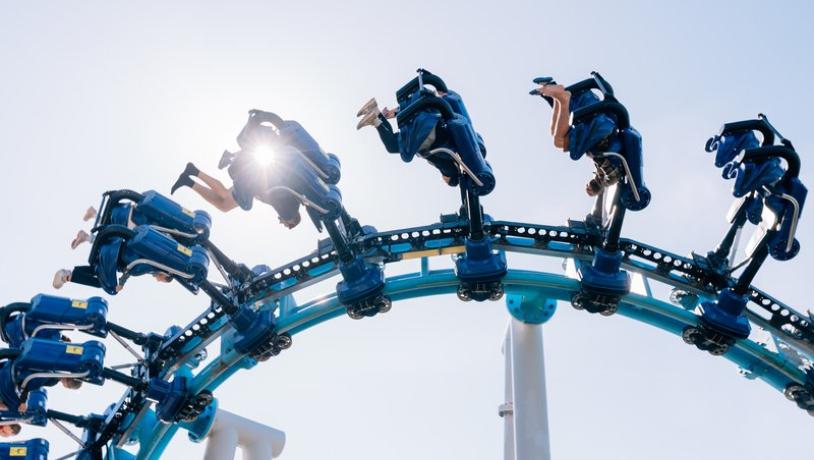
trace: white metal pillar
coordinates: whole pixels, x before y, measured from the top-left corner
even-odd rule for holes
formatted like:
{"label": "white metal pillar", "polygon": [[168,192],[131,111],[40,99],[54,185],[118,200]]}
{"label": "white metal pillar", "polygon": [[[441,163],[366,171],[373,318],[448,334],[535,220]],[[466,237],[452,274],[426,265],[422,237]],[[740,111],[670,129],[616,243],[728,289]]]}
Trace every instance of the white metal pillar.
{"label": "white metal pillar", "polygon": [[237,448],[241,448],[244,460],[270,460],[279,456],[283,449],[285,442],[285,434],[281,431],[261,424],[222,409],[218,409],[213,425],[208,435],[208,440],[204,460],[225,460],[234,459]]}
{"label": "white metal pillar", "polygon": [[[505,460],[550,460],[549,428],[548,424],[542,332],[542,324],[527,324],[512,318],[508,329],[504,352],[506,360],[507,382],[507,403],[504,407],[511,408],[511,414],[504,413],[504,419],[508,414],[505,431],[507,437],[506,442],[511,445],[504,448]],[[510,431],[514,439],[508,438]]]}
{"label": "white metal pillar", "polygon": [[504,460],[515,460],[514,445],[514,430],[513,399],[512,394],[513,390],[512,375],[512,354],[510,336],[510,332],[508,327],[503,345],[503,350],[505,365],[505,379],[504,402],[499,408],[498,414],[504,419]]}

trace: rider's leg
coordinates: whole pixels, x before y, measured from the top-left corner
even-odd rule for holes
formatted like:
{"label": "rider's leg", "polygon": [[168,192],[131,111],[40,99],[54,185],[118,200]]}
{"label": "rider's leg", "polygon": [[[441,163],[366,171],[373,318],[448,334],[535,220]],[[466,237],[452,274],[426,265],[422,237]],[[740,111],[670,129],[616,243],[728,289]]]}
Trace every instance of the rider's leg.
{"label": "rider's leg", "polygon": [[[198,169],[194,164],[190,162],[172,187],[171,193],[184,186],[189,187],[208,202],[220,210],[226,212],[238,206],[232,195],[230,189],[226,188],[222,182],[215,178]],[[203,184],[194,181],[193,177],[197,178],[203,182]]]}
{"label": "rider's leg", "polygon": [[379,114],[378,119],[379,123],[376,128],[381,140],[388,152],[393,153],[399,153],[399,147],[398,138],[390,123],[383,115]]}
{"label": "rider's leg", "polygon": [[216,179],[202,171],[198,170],[198,172],[195,177],[199,178],[202,181],[211,189],[216,193],[221,196],[231,196],[230,190],[220,181]]}
{"label": "rider's leg", "polygon": [[554,131],[553,133],[555,146],[567,152],[568,146],[568,135],[570,112],[569,110],[570,104],[571,93],[565,89],[562,85],[550,84],[543,86],[540,91],[541,94],[553,98],[555,103],[555,108],[552,121],[554,126]]}
{"label": "rider's leg", "polygon": [[197,176],[200,172],[196,166],[192,162],[188,162],[185,168],[171,188],[171,194],[173,194],[180,188],[185,186],[190,188],[195,183],[191,178]]}
{"label": "rider's leg", "polygon": [[222,212],[227,212],[238,206],[230,190],[223,187],[214,188],[210,188],[205,185],[193,182],[191,188],[203,198]]}
{"label": "rider's leg", "polygon": [[75,249],[84,242],[88,242],[92,240],[91,236],[87,232],[83,230],[79,230],[76,236],[71,243],[71,249]]}

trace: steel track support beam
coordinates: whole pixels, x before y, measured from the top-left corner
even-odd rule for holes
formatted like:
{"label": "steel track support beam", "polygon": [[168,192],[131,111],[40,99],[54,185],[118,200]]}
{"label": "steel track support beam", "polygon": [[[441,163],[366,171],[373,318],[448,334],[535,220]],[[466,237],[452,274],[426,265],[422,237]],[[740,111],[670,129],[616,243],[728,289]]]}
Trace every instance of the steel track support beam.
{"label": "steel track support beam", "polygon": [[500,412],[504,419],[504,460],[550,460],[549,424],[548,424],[542,325],[524,323],[512,317],[508,327],[504,347],[507,401],[501,407]]}

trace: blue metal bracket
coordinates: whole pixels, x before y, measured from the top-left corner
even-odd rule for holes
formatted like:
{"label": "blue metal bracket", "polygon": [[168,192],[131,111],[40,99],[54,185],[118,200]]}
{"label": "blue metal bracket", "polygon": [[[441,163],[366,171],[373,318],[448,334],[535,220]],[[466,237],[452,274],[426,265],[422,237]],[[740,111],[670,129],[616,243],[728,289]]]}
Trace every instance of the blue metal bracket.
{"label": "blue metal bracket", "polygon": [[534,290],[524,290],[508,294],[506,300],[507,309],[514,318],[522,322],[529,324],[542,324],[546,322],[554,315],[557,305],[556,299],[549,298],[543,295],[540,291]]}

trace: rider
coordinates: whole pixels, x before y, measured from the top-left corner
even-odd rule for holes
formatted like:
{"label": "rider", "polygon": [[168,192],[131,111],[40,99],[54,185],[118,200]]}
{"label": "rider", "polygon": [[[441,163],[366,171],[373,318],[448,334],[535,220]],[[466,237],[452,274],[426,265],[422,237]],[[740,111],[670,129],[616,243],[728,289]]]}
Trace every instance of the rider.
{"label": "rider", "polygon": [[[402,153],[411,149],[407,144],[417,145],[417,152],[428,152],[436,142],[440,134],[436,128],[437,124],[435,119],[428,117],[421,123],[417,123],[418,128],[411,132],[412,136],[402,136],[402,132],[395,132],[389,120],[396,117],[399,111],[399,105],[392,109],[386,108],[379,110],[376,98],[372,98],[363,105],[357,113],[357,117],[361,117],[357,125],[357,130],[369,125],[375,127],[386,150],[390,153]],[[457,186],[457,170],[448,162],[435,161],[433,157],[428,158],[441,172],[443,181],[447,184],[453,186]],[[438,90],[429,90],[438,97],[444,97],[448,93]]]}
{"label": "rider", "polygon": [[[260,165],[256,157],[256,150],[268,150],[271,145],[277,148],[293,148],[281,146],[278,135],[270,128],[262,127],[257,134],[244,139],[240,136],[238,140],[244,150],[234,153],[224,152],[224,158],[230,158],[229,173],[233,180],[233,186],[229,189],[220,181],[205,173],[190,162],[170,189],[173,195],[180,187],[189,187],[203,198],[222,212],[227,212],[239,206],[245,210],[251,209],[254,198],[275,208],[279,216],[280,223],[290,229],[295,227],[300,223],[299,202],[291,197],[282,196],[281,192],[270,189],[270,182],[274,173],[272,165]],[[255,150],[254,155],[246,150]],[[273,155],[271,151],[264,154]],[[196,182],[193,178],[202,182]],[[264,143],[266,148],[261,147]]]}
{"label": "rider", "polygon": [[[551,100],[553,108],[550,130],[555,146],[565,152],[572,152],[572,139],[575,134],[570,125],[571,114],[576,110],[599,101],[598,97],[591,91],[581,91],[574,98],[571,91],[549,79],[543,79],[536,92],[542,96]],[[610,133],[608,135],[589,146],[588,156],[594,161],[595,171],[593,175],[585,185],[586,194],[591,197],[596,197],[604,192],[608,188],[618,183],[625,173],[619,162],[607,157],[595,158],[592,154],[594,150],[599,153],[607,146]],[[587,218],[603,226],[605,220],[603,200],[597,199],[594,208]]]}

